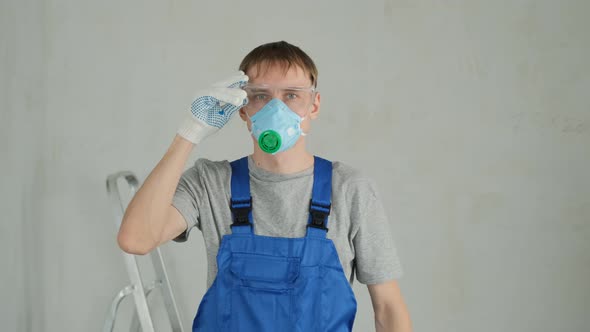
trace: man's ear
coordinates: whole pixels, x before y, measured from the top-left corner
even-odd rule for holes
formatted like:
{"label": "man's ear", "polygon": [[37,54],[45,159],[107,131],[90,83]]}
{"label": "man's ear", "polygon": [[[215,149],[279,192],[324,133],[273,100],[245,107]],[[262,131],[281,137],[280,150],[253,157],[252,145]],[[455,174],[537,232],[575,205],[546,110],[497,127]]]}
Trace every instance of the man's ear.
{"label": "man's ear", "polygon": [[310,118],[312,119],[316,119],[319,115],[320,109],[320,105],[321,97],[319,92],[318,91],[315,95],[314,101],[312,105],[312,110],[310,114]]}

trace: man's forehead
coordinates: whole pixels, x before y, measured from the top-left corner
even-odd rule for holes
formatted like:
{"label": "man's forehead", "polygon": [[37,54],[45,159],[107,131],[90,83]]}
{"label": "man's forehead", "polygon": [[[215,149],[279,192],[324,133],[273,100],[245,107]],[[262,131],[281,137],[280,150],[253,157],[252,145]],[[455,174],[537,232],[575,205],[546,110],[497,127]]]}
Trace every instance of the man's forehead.
{"label": "man's forehead", "polygon": [[306,72],[301,67],[294,65],[287,67],[287,65],[277,64],[259,64],[253,66],[247,70],[246,74],[248,75],[250,83],[261,84],[274,84],[290,86],[308,86],[312,83]]}

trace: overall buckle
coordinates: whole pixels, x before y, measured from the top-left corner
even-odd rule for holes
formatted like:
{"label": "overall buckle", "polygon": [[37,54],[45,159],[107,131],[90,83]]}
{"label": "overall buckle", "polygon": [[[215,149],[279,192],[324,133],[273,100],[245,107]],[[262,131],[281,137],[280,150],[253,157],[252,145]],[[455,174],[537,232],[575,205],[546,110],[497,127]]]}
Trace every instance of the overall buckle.
{"label": "overall buckle", "polygon": [[249,218],[250,211],[252,210],[252,199],[251,196],[248,200],[238,201],[232,200],[231,209],[234,218],[233,219],[234,221],[231,226],[240,226],[251,225]]}
{"label": "overall buckle", "polygon": [[310,211],[311,222],[306,227],[312,227],[325,230],[327,231],[328,229],[325,225],[326,220],[330,213],[331,208],[331,204],[327,205],[310,201],[310,206],[309,213]]}

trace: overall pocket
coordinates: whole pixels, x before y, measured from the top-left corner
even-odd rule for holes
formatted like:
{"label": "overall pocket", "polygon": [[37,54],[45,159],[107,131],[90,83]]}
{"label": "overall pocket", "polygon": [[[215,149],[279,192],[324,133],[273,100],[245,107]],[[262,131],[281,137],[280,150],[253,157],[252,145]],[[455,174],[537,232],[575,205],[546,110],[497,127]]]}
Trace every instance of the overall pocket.
{"label": "overall pocket", "polygon": [[294,306],[293,288],[295,281],[299,275],[300,259],[296,257],[285,257],[246,253],[232,253],[232,259],[230,269],[235,278],[235,283],[231,293],[231,322],[230,326],[232,331],[290,331],[293,327],[292,313]]}

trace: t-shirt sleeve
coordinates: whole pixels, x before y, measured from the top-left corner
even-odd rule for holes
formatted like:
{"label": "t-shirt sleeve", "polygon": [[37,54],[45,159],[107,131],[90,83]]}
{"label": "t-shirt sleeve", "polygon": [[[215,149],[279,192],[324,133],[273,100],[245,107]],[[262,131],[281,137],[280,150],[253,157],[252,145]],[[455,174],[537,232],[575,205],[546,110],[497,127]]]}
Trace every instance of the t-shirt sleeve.
{"label": "t-shirt sleeve", "polygon": [[375,184],[371,179],[360,181],[353,191],[353,196],[351,216],[356,219],[352,223],[357,226],[353,230],[353,243],[355,251],[354,261],[357,281],[364,284],[375,284],[401,278],[403,274],[401,263],[399,259],[387,216]]}
{"label": "t-shirt sleeve", "polygon": [[197,161],[194,166],[186,170],[181,176],[173,198],[172,204],[180,213],[184,218],[187,224],[187,229],[173,240],[176,242],[186,242],[189,234],[193,227],[197,227],[201,231],[201,227],[199,215],[199,203],[203,193],[202,182],[199,175],[200,174],[200,163]]}

